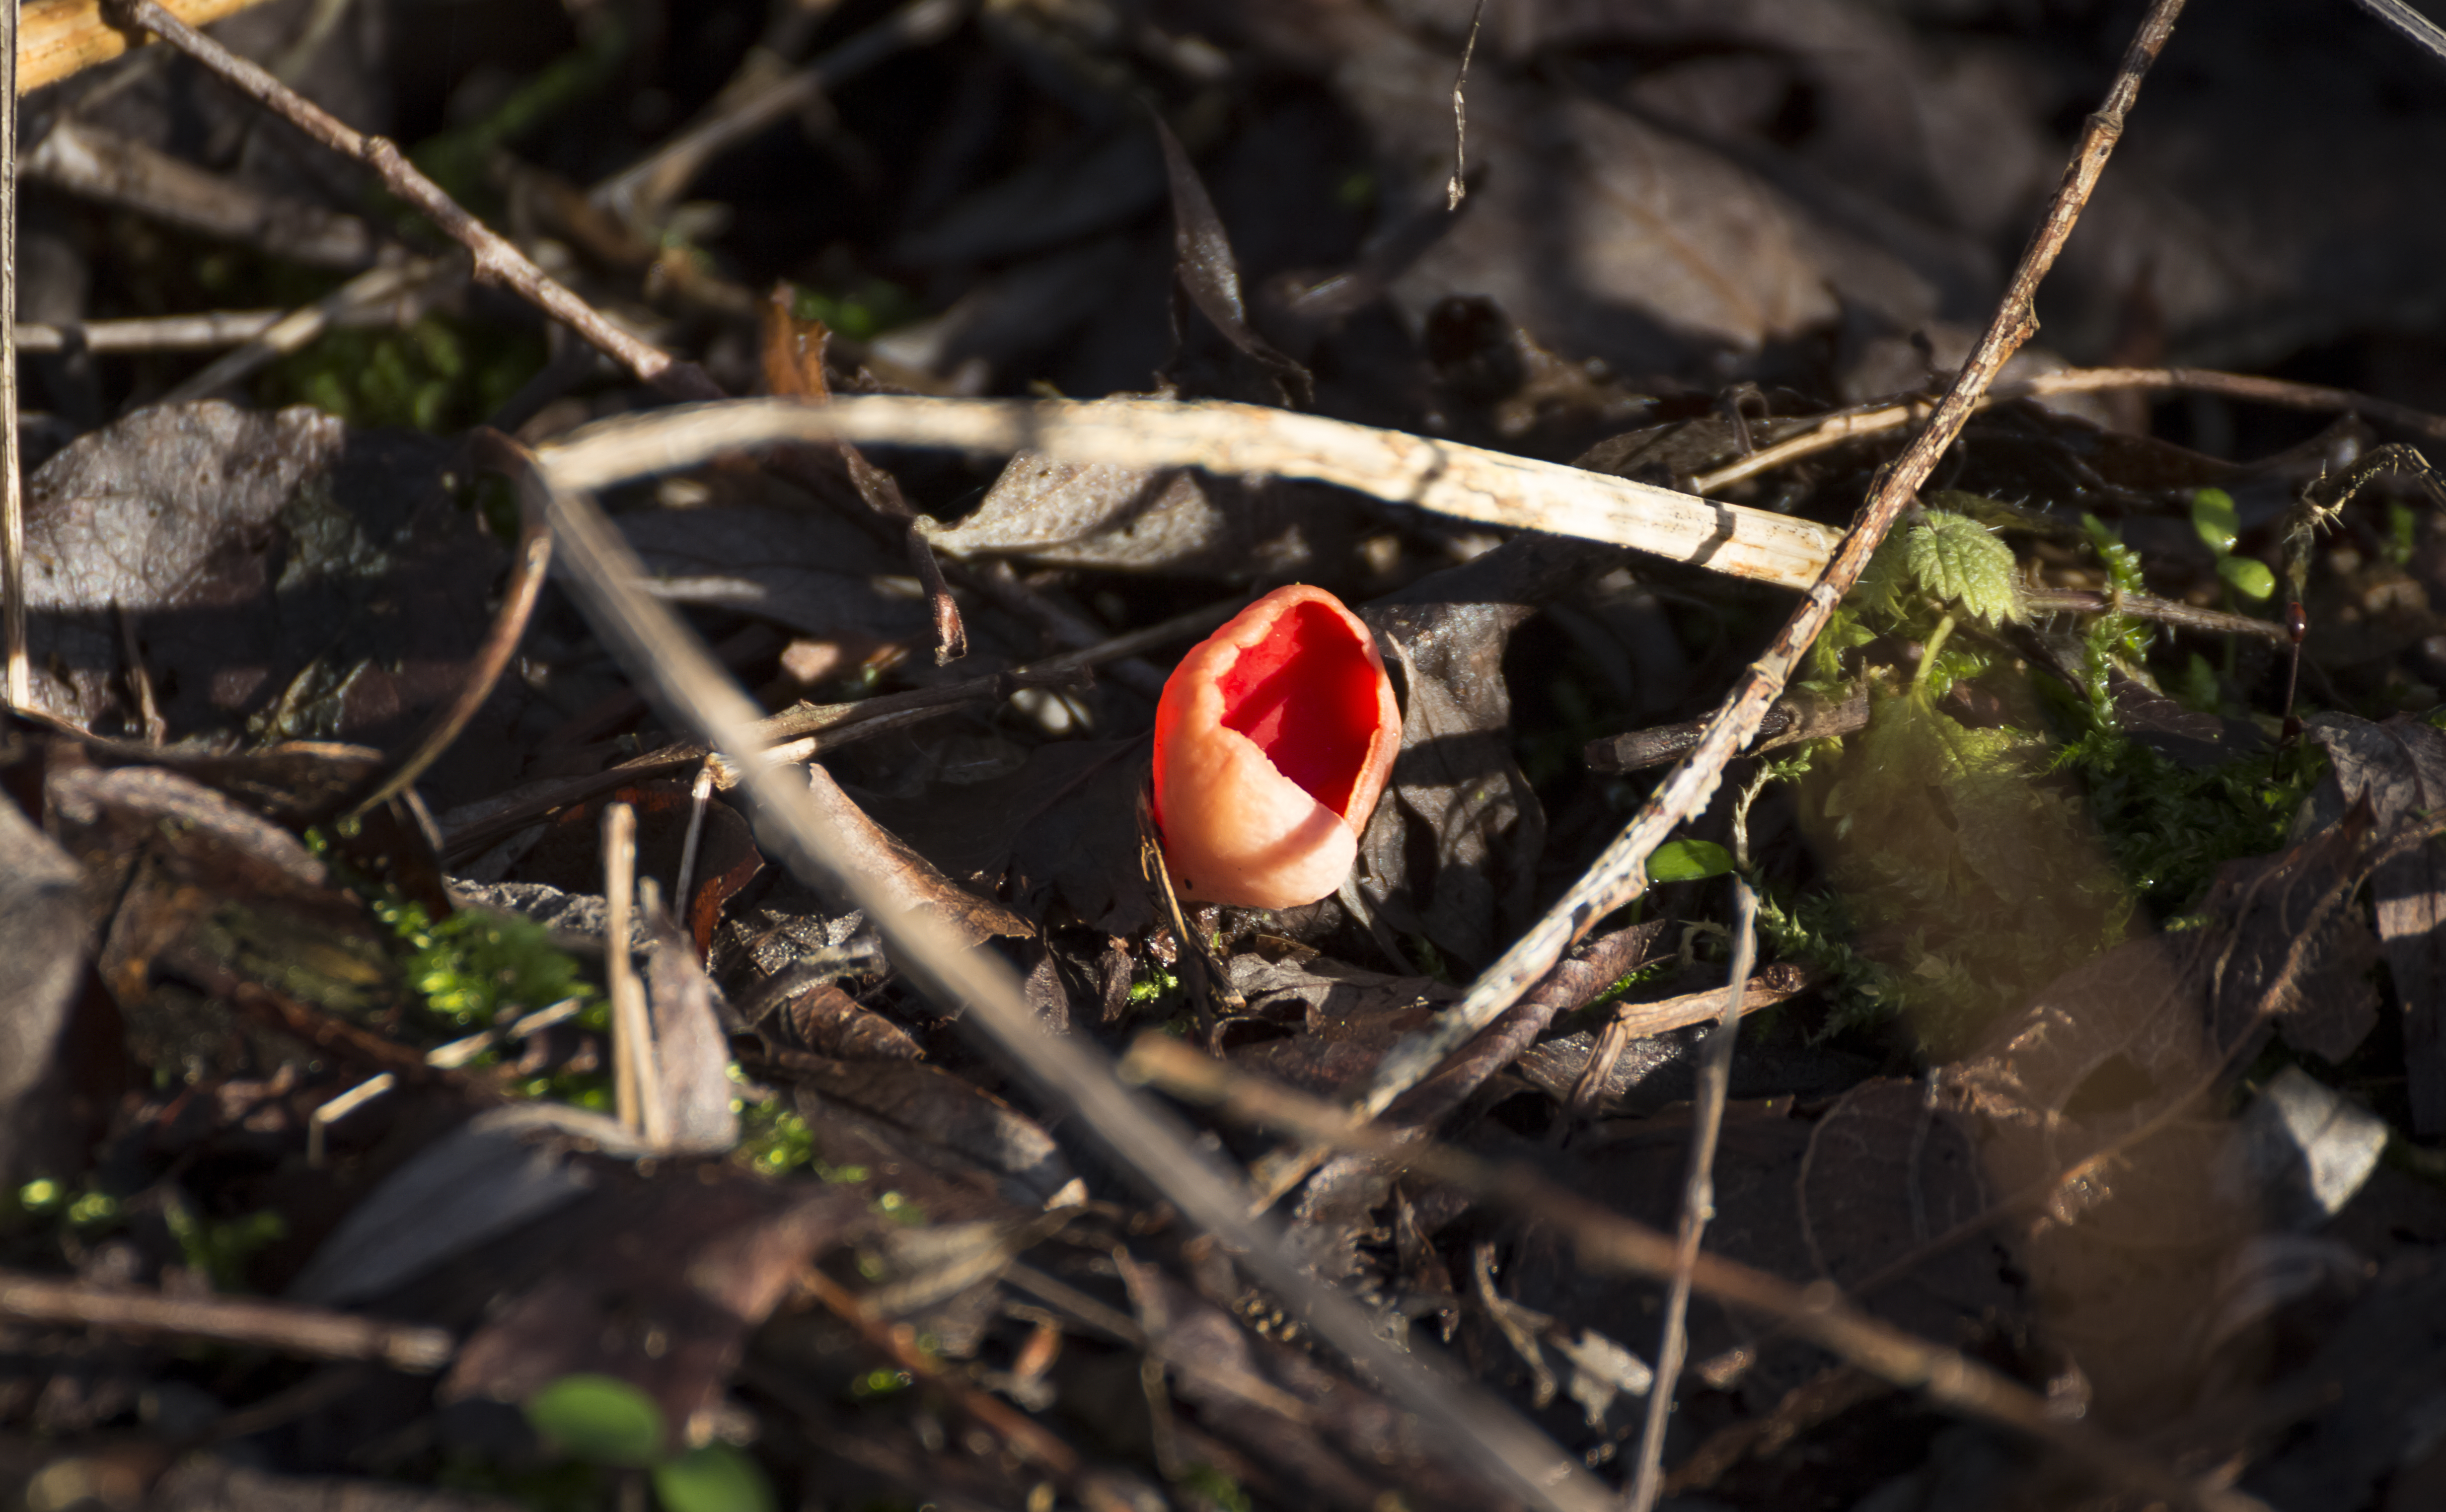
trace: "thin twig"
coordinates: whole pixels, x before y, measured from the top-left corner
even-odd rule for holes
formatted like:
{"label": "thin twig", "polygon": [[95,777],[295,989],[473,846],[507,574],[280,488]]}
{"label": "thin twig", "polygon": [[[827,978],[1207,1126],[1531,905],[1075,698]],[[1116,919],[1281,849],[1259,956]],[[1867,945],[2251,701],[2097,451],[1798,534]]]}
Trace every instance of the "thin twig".
{"label": "thin twig", "polygon": [[[14,344],[0,344],[0,655],[5,655],[5,696],[9,708],[24,709],[31,703],[24,573],[25,537],[19,424],[18,366]],[[17,204],[16,177],[20,19],[19,0],[0,0],[0,330],[14,330],[17,305]]]}
{"label": "thin twig", "polygon": [[388,139],[362,134],[305,99],[257,65],[232,52],[174,15],[157,0],[110,0],[112,11],[129,26],[152,31],[194,58],[242,93],[279,115],[326,146],[367,165],[389,191],[416,208],[471,252],[477,278],[512,289],[630,370],[636,377],[674,398],[699,400],[720,397],[720,390],[694,363],[681,362],[619,327],[562,284],[548,275],[513,244],[468,213],[407,160]]}
{"label": "thin twig", "polygon": [[259,337],[287,313],[279,310],[244,310],[79,323],[66,327],[24,322],[15,326],[15,346],[19,353],[60,353],[81,351],[103,355],[207,349],[235,345]]}
{"label": "thin twig", "polygon": [[[1979,401],[1979,409],[2023,398],[2140,389],[2199,393],[2294,409],[2348,413],[2446,439],[2446,418],[2356,391],[2212,369],[2173,367],[2070,369],[2039,375],[2004,385]],[[1925,415],[1929,406],[1922,401],[1832,413],[1812,430],[1758,450],[1734,462],[1691,478],[1692,491],[1703,495],[1771,471],[1789,462],[1869,436],[1899,428]]]}
{"label": "thin twig", "polygon": [[1452,100],[1456,135],[1453,171],[1447,183],[1447,212],[1458,212],[1466,195],[1466,132],[1465,85],[1483,21],[1485,0],[1477,0],[1452,90]]}
{"label": "thin twig", "polygon": [[[1386,1161],[1568,1236],[1584,1271],[1669,1280],[1677,1268],[1677,1241],[1562,1186],[1525,1162],[1499,1164],[1376,1125],[1351,1125],[1345,1109],[1252,1075],[1157,1033],[1137,1038],[1121,1066],[1126,1077],[1212,1108],[1226,1118]],[[2266,1512],[2264,1504],[2243,1494],[2192,1481],[2055,1409],[2030,1391],[1955,1351],[1930,1343],[1846,1306],[1831,1285],[1796,1286],[1768,1273],[1702,1251],[1691,1267],[1692,1287],[1700,1294],[1774,1317],[1791,1334],[1815,1342],[1896,1387],[1924,1392],[1939,1409],[1993,1424],[2051,1446],[2100,1476],[2185,1506],[2218,1512]]]}
{"label": "thin twig", "polygon": [[1660,1488],[1664,1439],[1687,1349],[1687,1310],[1704,1229],[1714,1211],[1712,1170],[1728,1095],[1734,1050],[1744,1007],[1744,993],[1755,957],[1757,896],[1747,881],[1735,874],[1736,912],[1727,996],[1722,1017],[1710,1034],[1700,1071],[1694,1124],[1665,1316],[1628,1512],[1651,1512]]}
{"label": "thin twig", "polygon": [[2005,360],[2038,328],[2031,305],[2038,286],[2060,251],[2110,155],[2147,70],[2168,40],[2183,0],[2154,0],[2100,110],[2090,117],[2061,183],[1988,327],[1927,426],[1879,479],[1856,522],[1766,654],[1747,670],[1714,716],[1701,744],[1673,770],[1622,833],[1549,912],[1478,978],[1462,1002],[1448,1010],[1437,1025],[1395,1046],[1355,1105],[1355,1112],[1371,1118],[1519,998],[1582,934],[1646,889],[1646,860],[1676,828],[1704,808],[1730,759],[1748,744],[1795,667],[1857,579],[1893,522],[1914,501],[1917,488],[1953,441]]}
{"label": "thin twig", "polygon": [[11,1272],[0,1272],[0,1318],[39,1326],[90,1328],[205,1339],[314,1358],[381,1362],[401,1371],[429,1374],[448,1362],[457,1345],[445,1330],[396,1323],[292,1303],[216,1297],[168,1297],[148,1293],[122,1291]]}
{"label": "thin twig", "polygon": [[361,218],[202,168],[147,143],[76,119],[57,122],[26,150],[21,166],[24,177],[87,199],[122,207],[155,219],[256,249],[280,259],[356,272],[381,260],[386,251],[383,235]]}
{"label": "thin twig", "polygon": [[[527,508],[522,497],[520,528],[511,578],[485,641],[470,660],[452,702],[434,714],[415,742],[361,794],[347,804],[347,816],[363,815],[407,789],[452,744],[491,694],[521,641],[547,577],[552,551],[551,531],[541,514]],[[479,465],[494,465],[493,446],[502,439],[496,432],[480,430],[474,441]]]}
{"label": "thin twig", "polygon": [[[857,742],[932,719],[967,702],[1006,700],[1019,688],[1075,686],[1088,669],[1209,632],[1235,613],[1245,601],[1234,600],[1206,607],[1078,651],[1060,654],[1005,671],[937,687],[837,704],[800,704],[757,721],[752,732],[769,759],[807,760]],[[593,775],[536,782],[441,815],[447,855],[461,856],[551,812],[642,778],[697,766],[714,755],[703,744],[683,742],[647,753]],[[737,784],[737,768],[725,757],[717,757],[724,787]]]}
{"label": "thin twig", "polygon": [[1029,1416],[971,1384],[964,1372],[945,1369],[940,1360],[919,1346],[913,1326],[888,1321],[864,1306],[859,1297],[813,1265],[801,1273],[800,1284],[838,1318],[858,1333],[868,1348],[933,1391],[947,1396],[958,1409],[1004,1441],[1015,1453],[1066,1481],[1080,1472],[1079,1454],[1068,1444]]}
{"label": "thin twig", "polygon": [[364,317],[374,309],[413,299],[446,270],[442,264],[421,260],[369,269],[316,301],[285,314],[257,335],[221,356],[162,396],[161,403],[179,403],[206,398],[226,389],[285,355],[303,348],[334,325],[365,323]]}
{"label": "thin twig", "polygon": [[606,904],[605,945],[607,992],[612,1019],[615,1115],[623,1127],[645,1137],[649,1146],[660,1148],[649,1127],[647,1091],[651,1035],[644,996],[630,949],[630,912],[634,899],[634,812],[625,802],[606,804],[600,825]]}
{"label": "thin twig", "polygon": [[715,157],[803,110],[832,89],[903,50],[931,44],[948,34],[969,9],[968,0],[913,0],[875,26],[845,42],[807,66],[749,90],[723,98],[710,115],[681,131],[649,156],[596,186],[588,197],[632,227],[658,222],[665,209]]}
{"label": "thin twig", "polygon": [[1117,1079],[1102,1055],[1082,1039],[1044,1034],[1008,965],[990,954],[966,949],[938,916],[894,906],[885,878],[841,863],[851,852],[797,774],[755,759],[754,706],[671,610],[637,588],[641,568],[589,496],[538,471],[524,486],[547,490],[558,549],[575,592],[603,640],[663,710],[748,770],[747,788],[771,850],[798,875],[865,908],[917,985],[942,1004],[955,1005],[1123,1166],[1214,1238],[1252,1277],[1277,1294],[1325,1339],[1450,1443],[1454,1453],[1506,1494],[1534,1507],[1596,1512],[1612,1501],[1581,1465],[1499,1402],[1379,1337],[1367,1314],[1319,1282],[1270,1229],[1245,1217],[1235,1184],[1195,1149],[1179,1123]]}
{"label": "thin twig", "polygon": [[1569,466],[1308,415],[1247,404],[1130,400],[1029,401],[860,395],[814,408],[789,400],[759,400],[669,409],[590,424],[546,448],[555,476],[575,489],[694,466],[724,454],[795,441],[833,440],[950,447],[982,453],[1044,452],[1066,460],[1147,468],[1195,466],[1221,475],[1262,474],[1314,478],[1419,508],[1495,525],[1564,533],[1628,547],[1740,577],[1796,588],[1815,583],[1839,536],[1829,527]]}
{"label": "thin twig", "polygon": [[2434,61],[2446,65],[2446,30],[2400,0],[2355,0],[2356,4],[2431,56]]}

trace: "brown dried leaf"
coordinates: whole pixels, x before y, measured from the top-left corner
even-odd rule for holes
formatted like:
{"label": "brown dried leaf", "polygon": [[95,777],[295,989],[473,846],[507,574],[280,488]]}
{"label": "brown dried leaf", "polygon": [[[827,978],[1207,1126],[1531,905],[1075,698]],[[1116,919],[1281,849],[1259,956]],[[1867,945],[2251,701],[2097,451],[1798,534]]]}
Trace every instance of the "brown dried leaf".
{"label": "brown dried leaf", "polygon": [[1007,883],[1010,903],[1022,915],[1041,921],[1057,902],[1098,929],[1126,936],[1156,923],[1155,906],[1138,864],[1137,796],[1147,781],[1148,747],[1143,738],[1120,741],[1066,741],[1038,747],[1018,771],[976,784],[939,784],[907,800],[872,795],[862,799],[875,815],[945,872],[993,887]]}
{"label": "brown dried leaf", "polygon": [[884,596],[875,580],[905,573],[905,564],[882,551],[870,534],[835,513],[741,504],[643,512],[619,516],[622,531],[653,578],[649,588],[660,598],[754,614],[812,636],[857,635],[882,641],[908,641],[927,633],[931,622],[923,601]]}
{"label": "brown dried leaf", "polygon": [[1191,299],[1232,345],[1255,360],[1274,377],[1291,401],[1304,406],[1313,399],[1313,381],[1305,367],[1278,351],[1250,326],[1242,293],[1237,261],[1222,221],[1185,150],[1159,114],[1153,118],[1170,185],[1175,221],[1175,277]]}
{"label": "brown dried leaf", "polygon": [[[28,589],[37,700],[86,729],[140,732],[117,614],[127,613],[171,737],[235,732],[246,720],[264,737],[349,737],[386,747],[405,739],[429,710],[455,692],[490,616],[486,599],[504,555],[444,488],[452,453],[430,437],[357,430],[305,407],[263,415],[211,402],[148,408],[78,440],[28,480]],[[461,751],[447,758],[435,780],[446,790],[470,780],[480,759]],[[474,732],[480,740],[512,706],[498,700]]]}
{"label": "brown dried leaf", "polygon": [[1486,1490],[1421,1433],[1419,1420],[1356,1381],[1329,1370],[1306,1352],[1251,1335],[1232,1315],[1152,1264],[1124,1259],[1121,1272],[1151,1347],[1160,1351],[1174,1397],[1196,1410],[1198,1423],[1278,1478],[1274,1498],[1285,1504],[1356,1509],[1382,1507],[1391,1496],[1411,1506],[1461,1508],[1490,1505]]}
{"label": "brown dried leaf", "polygon": [[792,289],[785,283],[772,289],[761,314],[761,362],[764,391],[775,396],[805,398],[819,401],[829,398],[830,390],[824,368],[825,352],[831,332],[821,320],[800,319],[794,313]]}
{"label": "brown dried leaf", "polygon": [[[943,1069],[912,1061],[836,1061],[800,1052],[773,1051],[763,1055],[758,1071],[793,1087],[800,1111],[812,1121],[863,1121],[894,1156],[883,1173],[893,1175],[899,1160],[910,1160],[949,1180],[1024,1209],[1038,1209],[1072,1199],[1074,1175],[1059,1147],[1040,1126],[1000,1099]],[[850,1158],[819,1139],[829,1162],[839,1166]],[[992,1216],[965,1211],[956,1217]]]}
{"label": "brown dried leaf", "polygon": [[649,922],[649,944],[645,979],[654,1054],[663,1104],[670,1117],[669,1153],[713,1154],[728,1150],[738,1141],[739,1124],[729,1074],[733,1061],[714,1004],[716,990],[705,973],[695,947],[658,906]]}
{"label": "brown dried leaf", "polygon": [[74,1015],[85,979],[85,944],[88,932],[79,893],[80,870],[63,850],[29,822],[13,801],[0,796],[0,1189],[43,1172],[75,1170],[83,1155],[66,1104],[79,1090],[61,1064],[70,1051]]}
{"label": "brown dried leaf", "polygon": [[778,1048],[802,1051],[838,1061],[922,1059],[923,1050],[914,1038],[886,1017],[860,1004],[824,976],[802,976],[788,967],[767,979],[740,1005],[743,1017]]}
{"label": "brown dried leaf", "polygon": [[156,990],[158,982],[254,982],[272,986],[286,999],[360,1024],[402,1005],[406,998],[390,952],[391,936],[296,836],[194,780],[155,767],[95,767],[83,749],[62,741],[50,750],[46,793],[62,846],[83,868],[89,925],[98,933],[97,968],[121,1007],[137,1057],[149,1066],[244,1070],[255,1055],[250,1037],[234,1024],[197,1013],[183,985]]}
{"label": "brown dried leaf", "polygon": [[823,866],[857,866],[869,878],[877,879],[895,907],[909,911],[931,910],[971,944],[995,937],[1026,937],[1036,930],[1016,913],[950,881],[918,851],[880,826],[845,794],[820,764],[808,769],[814,802],[825,812],[844,845],[845,855],[824,859]]}
{"label": "brown dried leaf", "polygon": [[[1847,1289],[1985,1211],[1988,1200],[1979,1151],[1966,1122],[1938,1102],[1934,1084],[1879,1078],[1849,1091],[1815,1126],[1797,1179],[1798,1215],[1810,1254],[1823,1277]],[[1957,1244],[1912,1269],[1907,1293],[1872,1297],[1880,1313],[1928,1337],[1946,1337],[1957,1321],[2012,1308],[2019,1300],[2003,1279],[1989,1242]]]}
{"label": "brown dried leaf", "polygon": [[612,1182],[530,1229],[530,1241],[549,1246],[553,1259],[546,1274],[498,1302],[461,1349],[437,1397],[443,1403],[473,1399],[521,1405],[546,1385],[569,1373],[600,1372],[626,1380],[653,1397],[683,1442],[703,1441],[750,1333],[785,1295],[799,1271],[821,1251],[857,1237],[875,1224],[862,1191],[809,1184],[775,1184],[723,1164],[665,1165],[650,1181],[613,1171]]}
{"label": "brown dried leaf", "polygon": [[1195,471],[1138,469],[1062,462],[1036,452],[1015,455],[977,510],[950,526],[920,525],[931,544],[955,555],[1011,556],[1049,565],[1131,571],[1177,571],[1233,580],[1287,578],[1313,569],[1317,560],[1337,555],[1357,519],[1346,495],[1334,489],[1290,481],[1225,479]]}
{"label": "brown dried leaf", "polygon": [[[2403,1013],[2404,1044],[2414,1132],[2426,1139],[2446,1131],[2446,847],[2435,839],[2417,849],[2382,862],[2371,876],[2380,948]],[[2305,722],[2308,734],[2329,753],[2332,770],[2309,802],[2311,823],[2332,822],[2359,800],[2369,801],[2378,835],[2386,836],[2418,816],[2446,810],[2446,733],[2401,714],[2377,725],[2348,715],[2320,715]]]}
{"label": "brown dried leaf", "polygon": [[1545,837],[1544,812],[1512,752],[1510,692],[1501,666],[1511,634],[1546,602],[1613,560],[1613,553],[1552,537],[1524,534],[1463,566],[1439,571],[1359,611],[1383,642],[1403,709],[1402,741],[1385,795],[1362,835],[1358,881],[1388,928],[1425,936],[1459,964],[1480,964],[1529,922],[1533,910],[1530,890]]}

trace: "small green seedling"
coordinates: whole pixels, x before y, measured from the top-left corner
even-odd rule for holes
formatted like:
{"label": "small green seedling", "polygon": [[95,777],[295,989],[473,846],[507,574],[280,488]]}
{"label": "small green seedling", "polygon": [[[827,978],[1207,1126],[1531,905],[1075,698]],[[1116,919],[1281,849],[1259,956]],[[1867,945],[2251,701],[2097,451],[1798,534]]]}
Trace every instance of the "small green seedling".
{"label": "small green seedling", "polygon": [[778,1512],[774,1491],[756,1464],[737,1449],[720,1442],[670,1454],[662,1411],[650,1398],[630,1383],[608,1375],[576,1372],[552,1381],[525,1403],[525,1415],[538,1435],[569,1457],[610,1467],[649,1470],[664,1512]]}
{"label": "small green seedling", "polygon": [[2192,493],[2192,518],[2196,532],[2215,556],[2217,575],[2236,596],[2252,603],[2264,603],[2273,594],[2276,584],[2274,571],[2256,558],[2232,554],[2239,533],[2235,502],[2225,490],[2205,487]]}
{"label": "small green seedling", "polygon": [[1722,847],[1705,841],[1684,839],[1668,841],[1658,847],[1648,859],[1646,869],[1648,881],[1653,885],[1703,880],[1725,874],[1733,868],[1731,855]]}

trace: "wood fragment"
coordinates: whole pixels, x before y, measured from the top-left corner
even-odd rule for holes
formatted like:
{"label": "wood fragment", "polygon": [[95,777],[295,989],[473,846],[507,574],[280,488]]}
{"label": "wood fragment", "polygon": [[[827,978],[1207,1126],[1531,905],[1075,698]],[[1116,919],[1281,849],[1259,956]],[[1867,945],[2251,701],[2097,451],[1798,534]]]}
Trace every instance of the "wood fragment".
{"label": "wood fragment", "polygon": [[[126,54],[130,46],[129,34],[103,17],[101,0],[35,0],[25,8],[18,40],[16,90],[19,96]],[[171,0],[166,9],[190,26],[206,26],[257,4],[262,0]]]}
{"label": "wood fragment", "polygon": [[449,1362],[457,1341],[445,1330],[395,1323],[292,1303],[215,1297],[168,1297],[147,1292],[124,1291],[12,1272],[0,1272],[0,1318],[44,1326],[87,1328],[200,1338],[324,1359],[377,1361],[409,1372],[429,1373]]}

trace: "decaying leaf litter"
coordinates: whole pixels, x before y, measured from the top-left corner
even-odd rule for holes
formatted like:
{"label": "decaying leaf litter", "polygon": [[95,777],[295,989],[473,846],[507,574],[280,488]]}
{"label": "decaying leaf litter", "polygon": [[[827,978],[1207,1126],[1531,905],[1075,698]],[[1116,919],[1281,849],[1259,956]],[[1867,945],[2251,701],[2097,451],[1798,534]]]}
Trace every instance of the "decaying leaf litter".
{"label": "decaying leaf litter", "polygon": [[[1761,899],[1678,1401],[1660,1449],[1667,1496],[1722,1503],[2425,1505],[2440,1089],[2432,986],[2436,513],[2418,459],[2374,449],[2437,436],[2424,284],[2440,230],[2367,145],[2437,134],[2446,83],[2388,33],[2341,10],[2311,47],[2221,7],[2187,12],[2038,304],[2044,317],[1792,681],[1794,743],[1735,766],[1626,911],[1562,921],[1576,953],[1530,972],[1492,1027],[1414,1090],[1383,1071],[1555,902],[1656,785],[1623,750],[1674,750],[1767,640],[1967,352],[2136,13],[1487,5],[1468,86],[1468,196],[1448,211],[1453,90],[1471,5],[920,5],[504,11],[473,39],[405,5],[250,9],[215,31],[503,233],[484,268],[574,322],[548,327],[354,168],[162,46],[26,97],[22,271],[37,710],[11,731],[9,1055],[0,1059],[8,1229],[0,1464],[29,1503],[246,1504],[376,1482],[412,1502],[1057,1505],[1596,1503],[1635,1464],[1668,1240],[1701,1092],[1694,1029],[1726,1011],[1726,862]],[[1340,591],[1399,668],[1406,744],[1343,896],[1287,913],[1199,915],[1183,942],[1139,871],[1135,798],[1163,669],[1255,590],[1295,578]],[[1225,1119],[1125,1094],[1099,1063],[1147,1033],[1185,1036],[1225,1079]],[[660,743],[808,741],[817,775],[729,762],[702,782]],[[1267,1103],[1271,1086],[1351,1098],[1374,1086],[1383,1116],[1358,1130]],[[797,402],[621,420],[666,400],[762,392]],[[1134,408],[926,405],[1034,387]],[[549,521],[559,562],[528,624],[510,613]],[[442,204],[346,133],[321,131],[415,204]],[[2305,621],[2297,737],[2285,726],[2290,600]]]}

